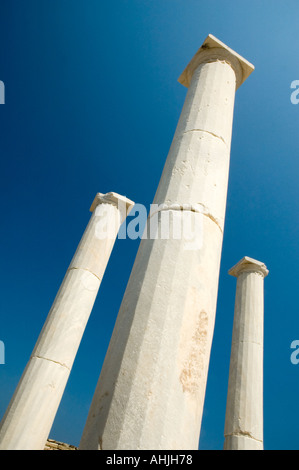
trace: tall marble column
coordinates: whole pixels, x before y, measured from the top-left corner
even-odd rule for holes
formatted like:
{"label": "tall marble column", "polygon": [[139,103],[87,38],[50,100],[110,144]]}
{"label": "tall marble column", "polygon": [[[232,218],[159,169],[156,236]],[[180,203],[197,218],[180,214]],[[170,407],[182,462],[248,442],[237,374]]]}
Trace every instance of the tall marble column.
{"label": "tall marble column", "polygon": [[[81,440],[79,449],[197,449],[198,445],[215,314],[226,202],[235,91],[253,70],[253,66],[210,34],[178,80],[189,89],[155,198],[157,231],[163,229],[163,220],[168,219],[170,236],[149,237],[141,242],[115,326]],[[190,230],[182,230],[181,236],[173,236],[172,231],[177,224],[186,227],[188,221],[196,229],[194,241],[190,239]]]}
{"label": "tall marble column", "polygon": [[98,193],[91,207],[92,216],[75,253],[44,325],[32,354],[0,426],[0,450],[43,450],[56,414],[83,334],[97,295],[120,225],[133,205],[132,201],[115,193],[102,194]]}
{"label": "tall marble column", "polygon": [[264,278],[269,274],[265,264],[245,256],[240,262],[229,271],[231,275],[237,277],[237,283],[231,353],[227,402],[225,426],[225,437],[224,450],[263,450],[263,342],[264,320]]}

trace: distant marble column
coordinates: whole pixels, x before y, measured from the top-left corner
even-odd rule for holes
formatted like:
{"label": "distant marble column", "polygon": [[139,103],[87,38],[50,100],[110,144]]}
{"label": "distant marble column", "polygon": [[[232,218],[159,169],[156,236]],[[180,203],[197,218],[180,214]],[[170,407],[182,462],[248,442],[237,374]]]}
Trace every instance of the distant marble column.
{"label": "distant marble column", "polygon": [[264,264],[249,257],[245,257],[228,272],[237,278],[237,283],[230,366],[225,426],[225,437],[224,450],[263,450],[263,342],[264,320],[264,279],[268,274],[268,270]]}
{"label": "distant marble column", "polygon": [[120,225],[133,205],[132,201],[115,193],[102,194],[98,193],[91,207],[92,215],[84,234],[68,269],[25,370],[0,426],[0,450],[43,450],[57,411],[83,334],[97,295]]}
{"label": "distant marble column", "polygon": [[[142,240],[121,306],[81,440],[80,449],[197,449],[198,445],[215,315],[225,212],[235,91],[252,72],[253,66],[213,36],[209,36],[189,64],[178,81],[189,88],[182,112],[154,201],[157,230],[163,229],[163,221],[168,218],[170,237],[163,235]],[[189,236],[192,230],[182,231],[181,236],[173,236],[172,231],[178,222],[185,228],[187,221],[196,228],[193,242]],[[148,222],[154,219],[153,213]]]}

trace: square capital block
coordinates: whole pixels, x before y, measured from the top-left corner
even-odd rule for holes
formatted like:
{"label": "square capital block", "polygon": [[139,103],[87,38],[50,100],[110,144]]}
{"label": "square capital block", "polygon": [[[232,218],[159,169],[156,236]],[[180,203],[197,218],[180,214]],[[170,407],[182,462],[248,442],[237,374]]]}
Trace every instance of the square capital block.
{"label": "square capital block", "polygon": [[189,87],[192,77],[194,72],[200,64],[211,62],[218,60],[228,62],[234,68],[236,75],[236,88],[239,88],[241,84],[245,81],[254,70],[254,66],[249,62],[210,33],[200,48],[189,63],[181,75],[178,80],[183,86]]}
{"label": "square capital block", "polygon": [[126,215],[128,215],[135,203],[129,199],[124,196],[118,194],[114,192],[110,192],[105,194],[101,193],[97,193],[97,194],[90,208],[90,212],[94,212],[94,211],[99,204],[111,204],[117,207],[122,208],[126,207]]}
{"label": "square capital block", "polygon": [[247,256],[244,257],[244,258],[240,260],[237,264],[230,269],[228,273],[234,277],[238,277],[241,273],[246,272],[257,272],[261,274],[265,277],[267,276],[269,272],[265,264],[261,262]]}

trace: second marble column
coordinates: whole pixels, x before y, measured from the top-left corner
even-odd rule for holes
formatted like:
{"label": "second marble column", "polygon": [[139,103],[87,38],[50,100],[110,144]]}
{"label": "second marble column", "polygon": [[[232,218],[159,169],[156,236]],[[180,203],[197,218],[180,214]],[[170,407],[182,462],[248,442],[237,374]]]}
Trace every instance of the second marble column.
{"label": "second marble column", "polygon": [[263,450],[263,343],[264,321],[264,278],[269,274],[265,264],[245,256],[240,262],[229,271],[231,275],[237,277],[237,281],[234,318],[228,388],[225,428],[225,437],[224,450]]}

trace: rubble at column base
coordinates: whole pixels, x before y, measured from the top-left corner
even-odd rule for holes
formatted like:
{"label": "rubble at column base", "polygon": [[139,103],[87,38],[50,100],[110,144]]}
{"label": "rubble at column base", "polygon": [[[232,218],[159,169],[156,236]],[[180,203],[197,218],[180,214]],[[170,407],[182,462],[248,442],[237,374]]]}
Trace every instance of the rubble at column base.
{"label": "rubble at column base", "polygon": [[78,450],[75,446],[67,444],[50,439],[48,439],[45,445],[44,451],[45,450],[51,450],[49,451],[56,450],[60,450],[64,451],[65,450],[69,451]]}

